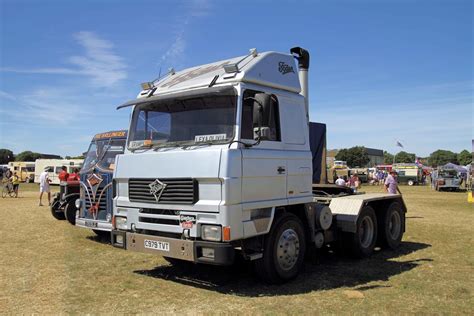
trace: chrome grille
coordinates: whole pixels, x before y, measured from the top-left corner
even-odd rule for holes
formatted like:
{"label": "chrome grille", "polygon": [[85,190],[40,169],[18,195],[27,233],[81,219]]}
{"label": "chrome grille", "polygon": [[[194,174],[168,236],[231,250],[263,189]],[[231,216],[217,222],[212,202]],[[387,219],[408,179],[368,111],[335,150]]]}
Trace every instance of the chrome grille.
{"label": "chrome grille", "polygon": [[129,199],[133,202],[137,202],[159,204],[194,204],[198,198],[198,189],[197,180],[190,178],[173,178],[168,179],[157,179],[166,185],[166,187],[161,194],[159,202],[157,202],[154,195],[150,193],[150,189],[149,185],[155,181],[155,179],[129,179]]}
{"label": "chrome grille", "polygon": [[[107,192],[103,192],[102,196],[99,203],[99,212],[101,211],[105,211],[107,207]],[[87,189],[89,194],[86,193],[85,196],[85,206],[87,210],[89,210],[91,206],[91,202],[89,198],[89,196],[93,197],[93,193],[90,187]],[[98,199],[101,192],[102,192],[103,188],[104,187],[100,187],[97,192],[96,198]]]}

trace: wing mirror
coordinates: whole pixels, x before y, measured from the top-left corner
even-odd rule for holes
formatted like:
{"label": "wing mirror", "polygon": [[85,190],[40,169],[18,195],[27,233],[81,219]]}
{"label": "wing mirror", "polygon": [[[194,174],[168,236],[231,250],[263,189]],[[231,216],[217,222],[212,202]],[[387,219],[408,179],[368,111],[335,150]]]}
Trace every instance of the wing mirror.
{"label": "wing mirror", "polygon": [[257,141],[263,140],[270,139],[271,135],[271,130],[269,126],[270,115],[271,103],[271,95],[264,93],[258,93],[254,95],[253,112],[253,121],[254,139],[259,140]]}

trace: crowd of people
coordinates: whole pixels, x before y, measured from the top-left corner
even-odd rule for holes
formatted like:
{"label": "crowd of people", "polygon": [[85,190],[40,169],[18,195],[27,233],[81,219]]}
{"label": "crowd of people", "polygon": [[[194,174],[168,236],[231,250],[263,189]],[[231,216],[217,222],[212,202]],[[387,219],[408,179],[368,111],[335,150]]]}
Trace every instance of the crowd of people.
{"label": "crowd of people", "polygon": [[[20,183],[20,178],[17,172],[13,172],[8,168],[3,174],[2,183],[7,189],[12,191],[13,197],[18,198],[18,195]],[[47,193],[48,199],[48,205],[51,205],[51,200],[50,185],[51,181],[49,175],[51,167],[45,167],[43,171],[40,176],[40,188],[39,205],[43,207],[42,200],[43,193]],[[67,173],[67,166],[62,166],[61,171],[58,175],[58,177],[61,182],[66,181],[80,181],[79,169],[75,168],[72,173]]]}
{"label": "crowd of people", "polygon": [[[397,171],[393,170],[389,172],[379,171],[373,173],[372,178],[369,183],[376,185],[380,184],[384,186],[385,192],[392,194],[402,194],[398,186],[397,177]],[[360,190],[361,186],[361,181],[359,178],[357,173],[353,173],[347,180],[342,176],[338,176],[338,178],[335,182],[336,185],[342,186],[346,186],[352,189],[353,192],[356,193]]]}

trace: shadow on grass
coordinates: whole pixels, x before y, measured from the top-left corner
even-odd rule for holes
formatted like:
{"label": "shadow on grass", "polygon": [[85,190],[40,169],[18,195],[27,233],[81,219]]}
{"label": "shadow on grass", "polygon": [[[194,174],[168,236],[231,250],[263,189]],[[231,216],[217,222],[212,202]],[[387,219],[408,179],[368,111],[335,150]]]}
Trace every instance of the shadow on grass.
{"label": "shadow on grass", "polygon": [[85,237],[89,240],[99,243],[103,244],[107,244],[110,245],[111,243],[111,239],[110,235],[94,235],[96,234],[89,236]]}
{"label": "shadow on grass", "polygon": [[150,270],[136,270],[135,273],[155,278],[164,279],[182,284],[227,294],[250,297],[284,295],[293,295],[321,290],[327,290],[342,287],[350,287],[359,286],[358,290],[364,291],[377,287],[390,287],[374,285],[369,286],[365,284],[375,281],[386,281],[391,277],[412,270],[424,262],[433,261],[429,258],[404,261],[395,261],[391,260],[432,246],[428,244],[412,242],[404,242],[397,251],[385,250],[377,252],[369,258],[360,260],[348,258],[332,252],[326,252],[319,255],[319,264],[306,263],[303,272],[294,280],[283,285],[266,285],[261,283],[253,273],[249,262],[240,262],[230,267],[223,267],[204,265],[197,265],[186,262],[174,265],[159,266]]}

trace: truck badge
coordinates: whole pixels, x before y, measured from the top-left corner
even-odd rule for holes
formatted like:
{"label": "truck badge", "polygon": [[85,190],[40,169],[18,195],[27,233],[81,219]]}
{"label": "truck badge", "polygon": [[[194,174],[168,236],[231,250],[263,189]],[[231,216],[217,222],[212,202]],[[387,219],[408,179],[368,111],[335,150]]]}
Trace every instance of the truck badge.
{"label": "truck badge", "polygon": [[295,73],[293,67],[289,65],[284,62],[279,62],[279,67],[278,69],[280,73],[284,75],[288,73]]}
{"label": "truck badge", "polygon": [[163,192],[167,185],[163,183],[157,179],[154,179],[156,180],[148,185],[150,188],[150,194],[152,194],[155,198],[158,203]]}

